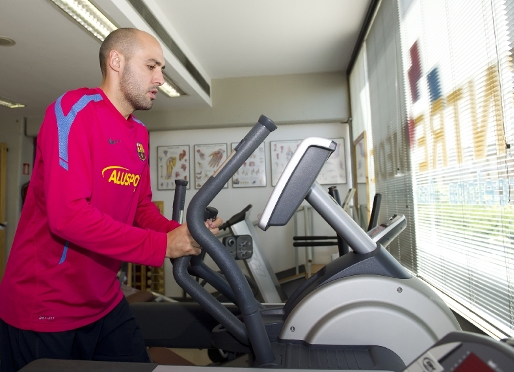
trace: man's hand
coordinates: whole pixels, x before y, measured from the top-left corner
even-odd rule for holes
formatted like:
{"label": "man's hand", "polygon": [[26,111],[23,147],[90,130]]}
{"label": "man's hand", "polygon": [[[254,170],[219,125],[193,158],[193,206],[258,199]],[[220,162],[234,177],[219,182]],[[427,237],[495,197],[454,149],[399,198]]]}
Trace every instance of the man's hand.
{"label": "man's hand", "polygon": [[[200,245],[194,240],[189,231],[186,223],[167,233],[167,241],[166,258],[176,258],[189,255],[199,255],[201,251]],[[219,226],[223,223],[222,219],[218,217],[215,221],[209,220],[205,222],[206,227],[215,235],[219,232],[218,226]]]}
{"label": "man's hand", "polygon": [[215,235],[216,235],[220,232],[219,231],[218,227],[222,224],[223,224],[223,220],[221,218],[217,217],[214,221],[212,220],[207,220],[205,223],[207,228]]}

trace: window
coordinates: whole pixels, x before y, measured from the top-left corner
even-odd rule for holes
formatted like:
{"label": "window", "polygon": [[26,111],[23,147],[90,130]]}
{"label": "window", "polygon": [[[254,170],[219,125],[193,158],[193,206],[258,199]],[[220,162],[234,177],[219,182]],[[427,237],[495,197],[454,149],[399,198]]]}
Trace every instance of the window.
{"label": "window", "polygon": [[382,0],[366,40],[367,62],[376,186],[377,191],[382,193],[388,207],[387,214],[402,213],[406,215],[411,228],[391,251],[406,267],[453,300],[455,306],[472,314],[474,322],[489,333],[501,337],[514,335],[514,152],[514,77],[512,69],[514,4],[501,0]]}

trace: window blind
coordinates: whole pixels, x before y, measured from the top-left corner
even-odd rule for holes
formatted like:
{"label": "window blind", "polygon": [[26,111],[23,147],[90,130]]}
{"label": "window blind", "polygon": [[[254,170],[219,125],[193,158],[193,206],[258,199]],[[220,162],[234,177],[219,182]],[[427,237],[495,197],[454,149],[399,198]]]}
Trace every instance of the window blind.
{"label": "window blind", "polygon": [[409,158],[409,140],[407,133],[402,68],[398,12],[395,0],[382,0],[367,38],[366,42],[373,145],[374,171],[376,192],[382,194],[382,202],[380,216],[380,221],[395,214],[402,214],[406,216],[407,226],[400,236],[388,246],[388,250],[406,267],[412,271],[417,273],[417,262],[415,221],[412,178],[410,171]]}
{"label": "window blind", "polygon": [[491,0],[416,0],[400,6],[400,24],[409,133],[412,139],[411,155],[416,220],[418,275],[431,284],[478,315],[486,328],[493,327],[508,335],[513,335],[513,249],[514,213],[511,195],[514,179],[511,174],[513,164],[507,150],[508,137],[512,137],[512,76],[506,7],[503,1]]}
{"label": "window blind", "polygon": [[[451,299],[472,316],[475,323],[488,332],[499,337],[514,336],[514,152],[514,78],[512,62],[514,51],[514,2],[499,0],[382,0],[365,42],[375,169],[376,189],[385,196],[384,214],[402,213],[407,216],[410,230],[404,232],[391,252],[408,268]],[[352,108],[356,98],[351,90]]]}

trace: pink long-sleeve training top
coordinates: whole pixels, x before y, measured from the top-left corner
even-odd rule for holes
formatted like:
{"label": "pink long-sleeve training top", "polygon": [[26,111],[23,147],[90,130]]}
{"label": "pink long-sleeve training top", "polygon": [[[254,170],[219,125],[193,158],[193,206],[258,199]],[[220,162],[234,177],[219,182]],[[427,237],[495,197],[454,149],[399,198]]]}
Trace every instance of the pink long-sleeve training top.
{"label": "pink long-sleeve training top", "polygon": [[122,261],[161,267],[164,261],[167,242],[166,232],[173,230],[179,224],[163,217],[151,200],[150,174],[148,159],[148,133],[144,125],[132,116],[126,120],[99,88],[82,88],[66,93],[49,106],[38,136],[34,170],[4,276],[0,285],[0,317],[7,323],[18,328],[43,332],[55,332],[73,329],[92,323],[105,315],[117,305],[123,296],[116,276]]}

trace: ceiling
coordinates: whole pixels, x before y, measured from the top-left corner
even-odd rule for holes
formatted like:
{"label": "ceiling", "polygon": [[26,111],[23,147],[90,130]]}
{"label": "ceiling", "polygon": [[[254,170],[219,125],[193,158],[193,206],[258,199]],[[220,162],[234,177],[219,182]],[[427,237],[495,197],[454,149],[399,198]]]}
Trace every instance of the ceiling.
{"label": "ceiling", "polygon": [[[244,77],[346,71],[371,0],[215,0],[145,0],[144,3],[209,85],[211,80]],[[16,40],[14,46],[0,47],[0,96],[27,105],[20,109],[10,109],[0,106],[0,117],[21,117],[42,116],[47,106],[65,91],[79,87],[99,85],[101,77],[98,64],[99,41],[89,34],[49,0],[2,0],[0,6],[0,35]],[[184,108],[207,107],[213,102],[169,48],[164,47],[167,64],[167,72],[188,95],[172,99],[160,94],[151,111],[164,111]],[[135,27],[155,33],[126,0],[92,0],[119,27]]]}

